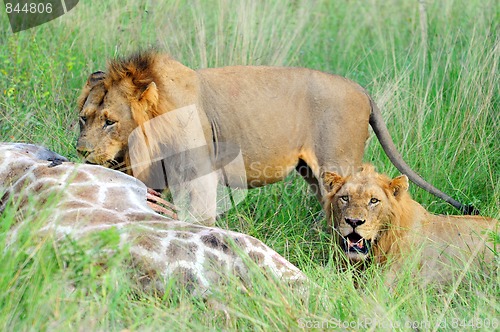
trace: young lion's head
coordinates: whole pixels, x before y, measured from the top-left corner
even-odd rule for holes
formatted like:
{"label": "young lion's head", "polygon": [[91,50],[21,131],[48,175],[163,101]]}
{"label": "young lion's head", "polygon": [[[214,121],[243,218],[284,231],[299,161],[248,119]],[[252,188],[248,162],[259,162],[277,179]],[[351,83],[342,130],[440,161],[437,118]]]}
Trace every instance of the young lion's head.
{"label": "young lion's head", "polygon": [[117,60],[110,62],[107,73],[99,72],[91,74],[86,83],[78,100],[80,131],[77,147],[79,154],[83,156],[86,162],[114,168],[123,164],[127,156],[128,139],[133,130],[146,121],[158,115],[157,107],[158,101],[158,93],[153,74],[149,71],[154,61],[154,54],[145,54],[136,56],[126,60]]}
{"label": "young lion's head", "polygon": [[391,179],[384,175],[376,173],[372,165],[364,165],[361,171],[352,175],[344,177],[332,172],[324,172],[323,177],[327,193],[325,200],[325,209],[330,224],[333,218],[333,231],[341,247],[352,262],[363,261],[373,255],[379,260],[388,252],[397,234],[397,229],[402,227],[401,223],[404,219],[404,208],[409,198],[407,191],[408,187],[408,178],[404,175]]}
{"label": "young lion's head", "polygon": [[[109,62],[106,72],[98,72],[91,74],[79,98],[78,102],[80,121],[80,134],[77,145],[78,152],[84,157],[86,162],[116,168],[125,164],[127,171],[131,174],[129,161],[128,144],[132,133],[137,127],[144,129],[146,122],[162,114],[187,106],[195,104],[197,100],[197,77],[195,72],[164,54],[160,54],[154,51],[146,51],[131,56],[127,58],[114,60]],[[152,139],[144,131],[145,141]],[[161,129],[168,132],[168,126]]]}

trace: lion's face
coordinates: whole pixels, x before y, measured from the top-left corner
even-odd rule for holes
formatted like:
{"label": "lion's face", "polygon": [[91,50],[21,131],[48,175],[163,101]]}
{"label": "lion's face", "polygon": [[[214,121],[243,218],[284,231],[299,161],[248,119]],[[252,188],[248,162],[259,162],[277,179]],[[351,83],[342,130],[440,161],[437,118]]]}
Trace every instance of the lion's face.
{"label": "lion's face", "polygon": [[334,231],[338,236],[340,246],[351,261],[364,261],[371,255],[372,249],[388,229],[392,218],[392,206],[396,204],[400,192],[408,188],[408,180],[406,176],[401,176],[392,180],[373,172],[372,168],[365,166],[364,170],[359,173],[344,178],[337,174],[328,172],[324,174],[324,178],[328,193],[326,200],[327,210],[333,215]]}
{"label": "lion's face", "polygon": [[127,155],[129,136],[138,125],[137,118],[134,113],[145,112],[142,108],[145,104],[140,102],[140,98],[132,98],[124,93],[121,86],[105,86],[105,73],[99,72],[101,76],[92,78],[92,74],[83,90],[79,100],[80,109],[79,114],[80,134],[77,144],[77,152],[85,158],[85,162],[115,168],[123,166]]}

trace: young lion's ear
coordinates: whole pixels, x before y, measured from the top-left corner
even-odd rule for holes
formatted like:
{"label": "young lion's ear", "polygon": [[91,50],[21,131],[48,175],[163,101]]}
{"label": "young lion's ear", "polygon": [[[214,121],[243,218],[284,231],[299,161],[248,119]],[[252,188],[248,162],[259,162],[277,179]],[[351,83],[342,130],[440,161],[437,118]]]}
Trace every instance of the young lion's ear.
{"label": "young lion's ear", "polygon": [[139,102],[145,102],[149,105],[152,106],[156,106],[158,102],[158,90],[156,85],[155,82],[151,82],[142,93],[139,99]]}
{"label": "young lion's ear", "polygon": [[90,75],[87,80],[84,87],[83,88],[81,93],[77,100],[78,110],[81,111],[87,98],[94,87],[100,83],[105,79],[106,75],[103,71],[98,71],[91,74]]}
{"label": "young lion's ear", "polygon": [[344,178],[338,174],[334,172],[332,172],[324,171],[321,176],[323,180],[323,184],[326,191],[330,193],[331,192],[335,192],[339,190],[342,186],[344,183]]}
{"label": "young lion's ear", "polygon": [[408,190],[409,186],[408,178],[406,175],[402,175],[395,178],[389,183],[389,187],[393,193],[395,197],[398,197],[402,193]]}
{"label": "young lion's ear", "polygon": [[147,121],[158,115],[156,112],[157,108],[158,98],[158,92],[156,84],[152,81],[141,94],[138,100],[134,100],[131,102],[132,106],[132,116],[135,122],[140,126]]}
{"label": "young lion's ear", "polygon": [[106,75],[105,73],[101,71],[97,71],[97,72],[92,73],[89,77],[86,83],[86,87],[87,86],[91,89],[100,82],[105,79]]}

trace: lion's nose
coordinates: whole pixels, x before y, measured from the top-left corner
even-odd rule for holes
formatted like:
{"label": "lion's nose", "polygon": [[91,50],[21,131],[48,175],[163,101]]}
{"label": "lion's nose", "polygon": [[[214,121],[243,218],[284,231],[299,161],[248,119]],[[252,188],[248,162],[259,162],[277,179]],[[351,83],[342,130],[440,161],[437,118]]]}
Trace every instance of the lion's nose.
{"label": "lion's nose", "polygon": [[345,218],[346,223],[355,228],[365,223],[365,220],[359,219]]}

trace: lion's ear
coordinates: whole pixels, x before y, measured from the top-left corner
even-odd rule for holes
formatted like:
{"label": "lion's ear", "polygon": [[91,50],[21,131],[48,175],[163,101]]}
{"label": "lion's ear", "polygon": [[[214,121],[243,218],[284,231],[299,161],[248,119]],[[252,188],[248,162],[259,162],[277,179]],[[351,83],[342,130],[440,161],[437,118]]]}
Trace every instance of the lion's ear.
{"label": "lion's ear", "polygon": [[106,75],[105,73],[101,71],[97,71],[97,72],[92,73],[89,77],[86,83],[86,87],[87,86],[90,88],[92,88],[105,79]]}
{"label": "lion's ear", "polygon": [[326,172],[323,172],[321,176],[323,180],[323,184],[326,191],[330,193],[331,192],[335,192],[339,190],[341,188],[345,181],[345,179],[337,173],[325,171]]}
{"label": "lion's ear", "polygon": [[91,74],[90,75],[87,80],[84,87],[83,88],[81,93],[77,100],[78,110],[81,111],[84,105],[86,100],[90,93],[93,88],[103,80],[105,79],[106,75],[103,71],[98,71]]}
{"label": "lion's ear", "polygon": [[158,90],[156,85],[155,82],[151,82],[142,93],[139,99],[140,102],[146,102],[148,105],[152,106],[156,106],[158,102]]}
{"label": "lion's ear", "polygon": [[391,180],[390,184],[389,182],[389,187],[393,193],[394,196],[398,198],[399,195],[404,192],[408,190],[409,186],[409,184],[408,177],[405,175],[401,175]]}

